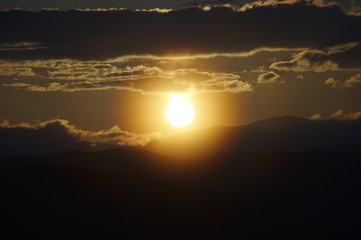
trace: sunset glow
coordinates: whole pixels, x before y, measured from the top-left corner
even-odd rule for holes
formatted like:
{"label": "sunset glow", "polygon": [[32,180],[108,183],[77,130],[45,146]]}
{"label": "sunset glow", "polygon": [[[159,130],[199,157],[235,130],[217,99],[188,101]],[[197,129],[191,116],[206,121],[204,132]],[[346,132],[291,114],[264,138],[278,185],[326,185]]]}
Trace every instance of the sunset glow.
{"label": "sunset glow", "polygon": [[165,114],[166,119],[168,123],[175,127],[182,128],[187,126],[192,123],[195,113],[194,115],[194,110],[192,105],[187,99],[184,95],[174,95],[170,97],[170,101],[166,109]]}

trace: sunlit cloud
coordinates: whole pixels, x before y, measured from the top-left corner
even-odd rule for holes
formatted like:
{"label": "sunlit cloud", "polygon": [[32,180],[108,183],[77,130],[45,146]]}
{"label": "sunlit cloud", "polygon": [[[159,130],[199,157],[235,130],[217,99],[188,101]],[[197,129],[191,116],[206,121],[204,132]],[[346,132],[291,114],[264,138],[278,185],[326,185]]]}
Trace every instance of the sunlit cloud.
{"label": "sunlit cloud", "polygon": [[325,84],[328,85],[332,86],[334,88],[342,88],[343,86],[342,82],[334,79],[335,78],[330,77],[332,78],[329,78],[325,80]]}
{"label": "sunlit cloud", "polygon": [[326,117],[322,117],[320,113],[317,113],[313,115],[308,119],[312,120],[342,120],[346,121],[351,120],[360,120],[361,118],[361,111],[345,113],[344,109],[340,109],[336,111],[328,115],[330,116]]}
{"label": "sunlit cloud", "polygon": [[292,60],[288,61],[283,61],[272,63],[270,66],[271,69],[275,69],[281,71],[307,72],[309,71],[322,72],[328,71],[331,70],[335,70],[339,69],[337,64],[330,61],[312,62],[313,61],[308,58],[309,55],[314,54],[320,54],[324,55],[326,54],[322,51],[318,50],[305,50],[295,55]]}
{"label": "sunlit cloud", "polygon": [[[340,71],[353,71],[361,69],[361,63],[357,62],[353,62],[353,55],[358,54],[360,46],[360,42],[352,42],[346,44],[338,45],[330,47],[325,50],[311,49],[304,50],[294,55],[292,59],[288,61],[281,61],[272,63],[270,66],[271,69],[275,69],[281,71],[308,72],[313,72]],[[350,64],[360,64],[357,66],[349,67]],[[355,53],[351,52],[354,51]]]}
{"label": "sunlit cloud", "polygon": [[322,120],[322,117],[320,113],[317,113],[315,114],[308,118],[311,120]]}
{"label": "sunlit cloud", "polygon": [[2,154],[32,154],[52,152],[57,152],[69,150],[96,150],[108,148],[131,146],[143,146],[154,140],[157,140],[163,135],[159,132],[147,133],[143,134],[139,134],[123,130],[116,126],[109,129],[94,131],[83,130],[69,123],[69,121],[62,119],[56,119],[48,121],[40,122],[35,124],[24,122],[17,124],[13,124],[6,120],[0,121],[0,144],[3,150]]}
{"label": "sunlit cloud", "polygon": [[[31,91],[59,91],[68,92],[81,91],[104,90],[113,89],[137,91],[143,93],[160,93],[172,91],[185,91],[191,89],[195,91],[226,91],[233,92],[250,91],[251,87],[245,82],[241,80],[238,74],[199,71],[195,69],[182,69],[166,70],[156,66],[147,66],[143,65],[127,66],[122,67],[116,66],[115,62],[111,60],[94,62],[90,61],[61,60],[57,62],[53,60],[47,63],[39,61],[26,61],[21,64],[17,62],[3,62],[3,70],[0,75],[7,76],[37,76],[33,80],[29,80],[25,83],[19,83],[7,82],[2,84],[2,86],[9,87],[22,88]],[[33,73],[31,69],[37,69],[38,74]],[[27,67],[20,67],[21,65]]]}
{"label": "sunlit cloud", "polygon": [[200,0],[196,1],[192,1],[186,4],[183,4],[183,6],[188,7],[193,7],[198,6],[205,11],[217,6],[220,7],[228,7],[234,9],[234,11],[238,11],[243,12],[252,9],[262,7],[271,7],[269,6],[275,7],[285,5],[302,4],[306,4],[309,6],[325,7],[336,6],[341,8],[347,13],[351,15],[357,14],[359,10],[358,6],[354,4],[348,5],[343,2],[336,0],[332,1],[332,0],[326,2],[323,0],[257,0],[251,1],[244,3],[243,1],[231,0]]}
{"label": "sunlit cloud", "polygon": [[[253,84],[277,82],[283,72],[311,72],[318,73],[344,71],[357,71],[359,68],[340,68],[346,63],[338,62],[340,58],[343,62],[352,61],[357,54],[360,44],[352,42],[347,44],[332,46],[324,50],[315,49],[261,48],[247,52],[229,53],[219,53],[178,56],[133,55],[103,60],[82,60],[66,59],[32,60],[13,61],[7,60],[0,61],[0,76],[9,77],[0,79],[1,86],[40,92],[55,91],[68,92],[106,90],[112,89],[133,91],[145,94],[162,94],[168,92],[194,91],[211,92],[227,92],[236,93],[253,91]],[[344,82],[340,82],[334,77],[328,77],[325,83],[335,88],[350,87],[359,82],[357,75]],[[219,72],[186,67],[193,66],[202,66],[202,64],[211,64],[217,62],[220,67],[229,65],[226,70],[218,69]],[[292,56],[292,60],[286,61],[277,61],[277,56]],[[299,73],[296,78],[303,79]],[[273,60],[270,56],[276,56]],[[183,64],[186,68],[180,68]],[[266,64],[272,62],[270,66]]]}
{"label": "sunlit cloud", "polygon": [[3,86],[17,88],[24,88],[29,87],[32,85],[25,83],[18,82],[16,83],[2,84]]}
{"label": "sunlit cloud", "polygon": [[332,86],[334,88],[345,88],[352,87],[356,84],[360,84],[361,82],[361,73],[359,73],[357,74],[352,76],[347,79],[348,80],[343,81],[337,80],[333,78],[329,78],[325,80],[325,84],[328,85]]}
{"label": "sunlit cloud", "polygon": [[344,84],[346,87],[350,87],[355,84],[360,84],[361,82],[361,73],[358,74],[353,76],[352,76],[344,82]]}
{"label": "sunlit cloud", "polygon": [[5,76],[12,76],[25,77],[29,77],[37,75],[31,70],[33,69],[26,67],[18,67],[14,68],[10,67],[1,67],[0,65],[0,75]]}
{"label": "sunlit cloud", "polygon": [[258,80],[257,78],[257,82],[262,84],[263,83],[275,83],[276,81],[280,76],[280,75],[272,71],[270,72],[264,73],[259,75]]}

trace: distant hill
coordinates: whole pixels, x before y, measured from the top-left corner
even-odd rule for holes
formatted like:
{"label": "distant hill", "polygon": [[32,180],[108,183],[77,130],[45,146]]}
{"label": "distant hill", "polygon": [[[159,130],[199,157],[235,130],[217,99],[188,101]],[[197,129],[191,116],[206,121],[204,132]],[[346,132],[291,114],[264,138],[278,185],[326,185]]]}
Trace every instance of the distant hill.
{"label": "distant hill", "polygon": [[296,152],[317,151],[352,152],[361,152],[361,120],[350,120],[346,121],[338,120],[311,120],[295,117],[282,117],[258,121],[245,126],[229,127],[223,126],[213,127],[192,132],[175,135],[163,140],[150,143],[146,149],[177,158],[201,157],[213,154],[219,152],[238,152],[236,151],[263,153],[268,153],[284,151]]}

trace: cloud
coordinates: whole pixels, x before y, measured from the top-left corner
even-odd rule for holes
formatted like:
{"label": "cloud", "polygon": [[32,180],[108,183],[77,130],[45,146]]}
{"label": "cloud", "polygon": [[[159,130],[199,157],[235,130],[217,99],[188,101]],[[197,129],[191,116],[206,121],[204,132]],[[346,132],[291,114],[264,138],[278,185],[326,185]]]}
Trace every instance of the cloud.
{"label": "cloud", "polygon": [[325,84],[327,85],[331,85],[333,89],[334,88],[341,88],[343,87],[343,83],[341,81],[337,80],[333,79],[335,78],[329,78],[325,80]]}
{"label": "cloud", "polygon": [[242,11],[229,7],[219,7],[205,11],[199,8],[190,8],[170,11],[165,13],[155,12],[122,10],[118,11],[43,11],[37,12],[13,10],[0,12],[0,26],[2,30],[2,36],[0,44],[14,44],[22,42],[38,43],[45,49],[2,51],[1,59],[53,59],[57,58],[88,59],[107,59],[125,55],[140,54],[165,55],[182,55],[243,52],[263,47],[278,48],[322,48],[344,43],[361,41],[361,34],[359,30],[361,25],[361,16],[346,15],[339,6],[319,6],[302,1],[284,1],[284,4],[267,4],[263,2],[255,3]]}
{"label": "cloud", "polygon": [[[146,94],[162,94],[168,92],[198,91],[209,92],[230,92],[235,93],[252,91],[254,83],[268,83],[277,81],[280,77],[279,71],[314,71],[318,72],[331,71],[340,71],[339,64],[327,60],[329,64],[322,61],[318,63],[321,58],[342,54],[352,51],[358,47],[360,43],[350,43],[329,47],[325,50],[298,48],[261,48],[252,50],[248,52],[228,53],[216,53],[180,56],[132,55],[102,60],[51,59],[47,60],[0,60],[0,85],[5,87],[42,92],[50,91],[54,92],[58,91],[67,92],[106,90],[113,89],[134,91]],[[324,83],[337,87],[345,87],[342,82],[334,80],[333,84],[328,80]],[[281,62],[276,60],[286,57],[292,57],[293,53],[293,60]],[[347,81],[347,87],[357,83],[357,78]],[[357,70],[356,68],[342,71],[348,72]],[[267,66],[271,60],[273,62],[269,68]],[[302,78],[300,73],[297,78]],[[277,67],[277,71],[272,70]]]}
{"label": "cloud", "polygon": [[340,109],[332,113],[326,118],[322,118],[321,114],[319,113],[317,113],[315,114],[308,119],[313,120],[320,120],[325,119],[330,120],[334,119],[335,120],[342,120],[346,121],[353,120],[360,120],[361,118],[361,111],[355,112],[354,112],[344,113],[346,112],[342,109]]}
{"label": "cloud", "polygon": [[26,88],[31,86],[30,84],[18,82],[17,83],[3,84],[2,85],[7,87],[20,88]]}
{"label": "cloud", "polygon": [[352,85],[361,83],[361,73],[359,73],[357,74],[353,76],[352,76],[344,82],[344,86],[349,87],[353,86]]}
{"label": "cloud", "polygon": [[41,46],[41,44],[37,42],[12,42],[10,43],[1,43],[0,46],[0,52],[9,51],[17,51],[34,50],[44,49],[47,47]]}
{"label": "cloud", "polygon": [[8,76],[25,77],[29,77],[37,75],[32,71],[32,68],[28,67],[16,66],[16,67],[9,65],[1,64],[0,62],[0,76]]}
{"label": "cloud", "polygon": [[271,69],[275,69],[281,71],[308,72],[320,72],[346,70],[356,70],[361,69],[361,61],[359,57],[361,53],[361,46],[360,42],[350,42],[350,43],[328,47],[326,50],[313,49],[309,49],[301,51],[293,56],[292,60],[286,61],[273,62],[270,66]]}
{"label": "cloud", "polygon": [[342,109],[341,109],[337,111],[331,114],[330,113],[329,119],[341,118],[344,114],[344,110]]}
{"label": "cloud", "polygon": [[257,80],[258,83],[275,83],[276,81],[280,76],[280,75],[272,71],[270,72],[264,73],[259,75],[258,79]]}
{"label": "cloud", "polygon": [[311,120],[322,120],[322,117],[320,113],[317,113],[315,114],[308,118]]}
{"label": "cloud", "polygon": [[74,150],[93,150],[126,146],[143,146],[152,140],[159,139],[161,135],[159,132],[143,134],[138,134],[122,130],[117,126],[105,130],[97,131],[89,131],[80,129],[70,124],[67,120],[61,119],[56,119],[34,124],[27,123],[13,124],[6,120],[0,123],[0,143],[2,150],[1,152],[2,156],[29,154],[41,154]]}
{"label": "cloud", "polygon": [[343,115],[341,119],[346,120],[356,120],[361,119],[361,111],[357,112],[353,112]]}
{"label": "cloud", "polygon": [[309,60],[302,57],[297,57],[296,59],[289,61],[283,61],[271,64],[270,69],[275,69],[279,71],[284,71],[305,72],[319,72],[334,71],[338,69],[338,65],[330,61],[319,62],[317,63],[309,61]]}
{"label": "cloud", "polygon": [[[237,4],[237,0],[196,0],[198,1],[194,1],[184,4],[182,4],[183,7],[187,7],[204,6],[224,6],[226,4]],[[207,8],[202,8],[205,9]]]}
{"label": "cloud", "polygon": [[[54,63],[54,60],[41,62],[40,60],[32,62],[28,61],[21,63],[31,72],[32,69],[36,69],[38,73],[34,79],[27,79],[27,82],[3,83],[2,86],[41,92],[50,91],[61,91],[65,92],[88,91],[114,89],[136,91],[143,93],[162,93],[186,91],[190,90],[195,91],[222,92],[226,91],[234,93],[253,90],[249,84],[242,80],[238,74],[200,71],[188,68],[184,69],[180,68],[167,70],[156,66],[136,65],[124,66],[113,60],[99,61],[90,61],[60,60]],[[19,62],[4,62],[8,69],[12,69],[16,73],[15,69],[20,69]],[[17,77],[12,80],[18,80]],[[19,77],[20,73],[15,76]]]}
{"label": "cloud", "polygon": [[203,7],[203,9],[208,9],[205,7],[220,6],[228,6],[238,11],[247,11],[247,10],[259,7],[276,7],[284,5],[303,4],[311,6],[312,5],[320,7],[334,6],[338,6],[343,8],[347,12],[351,14],[355,12],[353,8],[357,4],[350,4],[350,6],[339,0],[330,0],[326,3],[322,0],[245,0],[241,1],[233,0],[197,0],[181,5],[188,7],[196,6]]}
{"label": "cloud", "polygon": [[329,78],[325,80],[325,84],[327,85],[331,85],[334,88],[344,88],[353,87],[354,84],[358,84],[361,83],[361,73],[359,73],[357,74],[352,76],[347,79],[348,80],[343,81],[337,80],[333,78]]}

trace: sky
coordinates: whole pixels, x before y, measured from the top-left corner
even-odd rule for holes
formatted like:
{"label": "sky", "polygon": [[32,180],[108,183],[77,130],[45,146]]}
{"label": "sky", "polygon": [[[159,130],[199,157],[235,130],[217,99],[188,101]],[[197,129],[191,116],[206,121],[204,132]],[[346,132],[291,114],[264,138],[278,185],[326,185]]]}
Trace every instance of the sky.
{"label": "sky", "polygon": [[[67,142],[90,143],[91,147],[122,145],[142,145],[163,135],[220,125],[233,126],[246,124],[263,119],[282,116],[295,116],[317,120],[334,118],[355,119],[361,117],[361,22],[360,1],[196,1],[6,1],[0,3],[0,95],[0,132],[5,131],[7,137],[18,136],[16,131],[26,131],[31,140],[35,135],[39,139],[57,138]],[[163,116],[171,93],[186,93],[195,108],[195,121],[184,130],[178,130],[169,125]],[[44,8],[59,8],[50,10],[38,11]]]}

